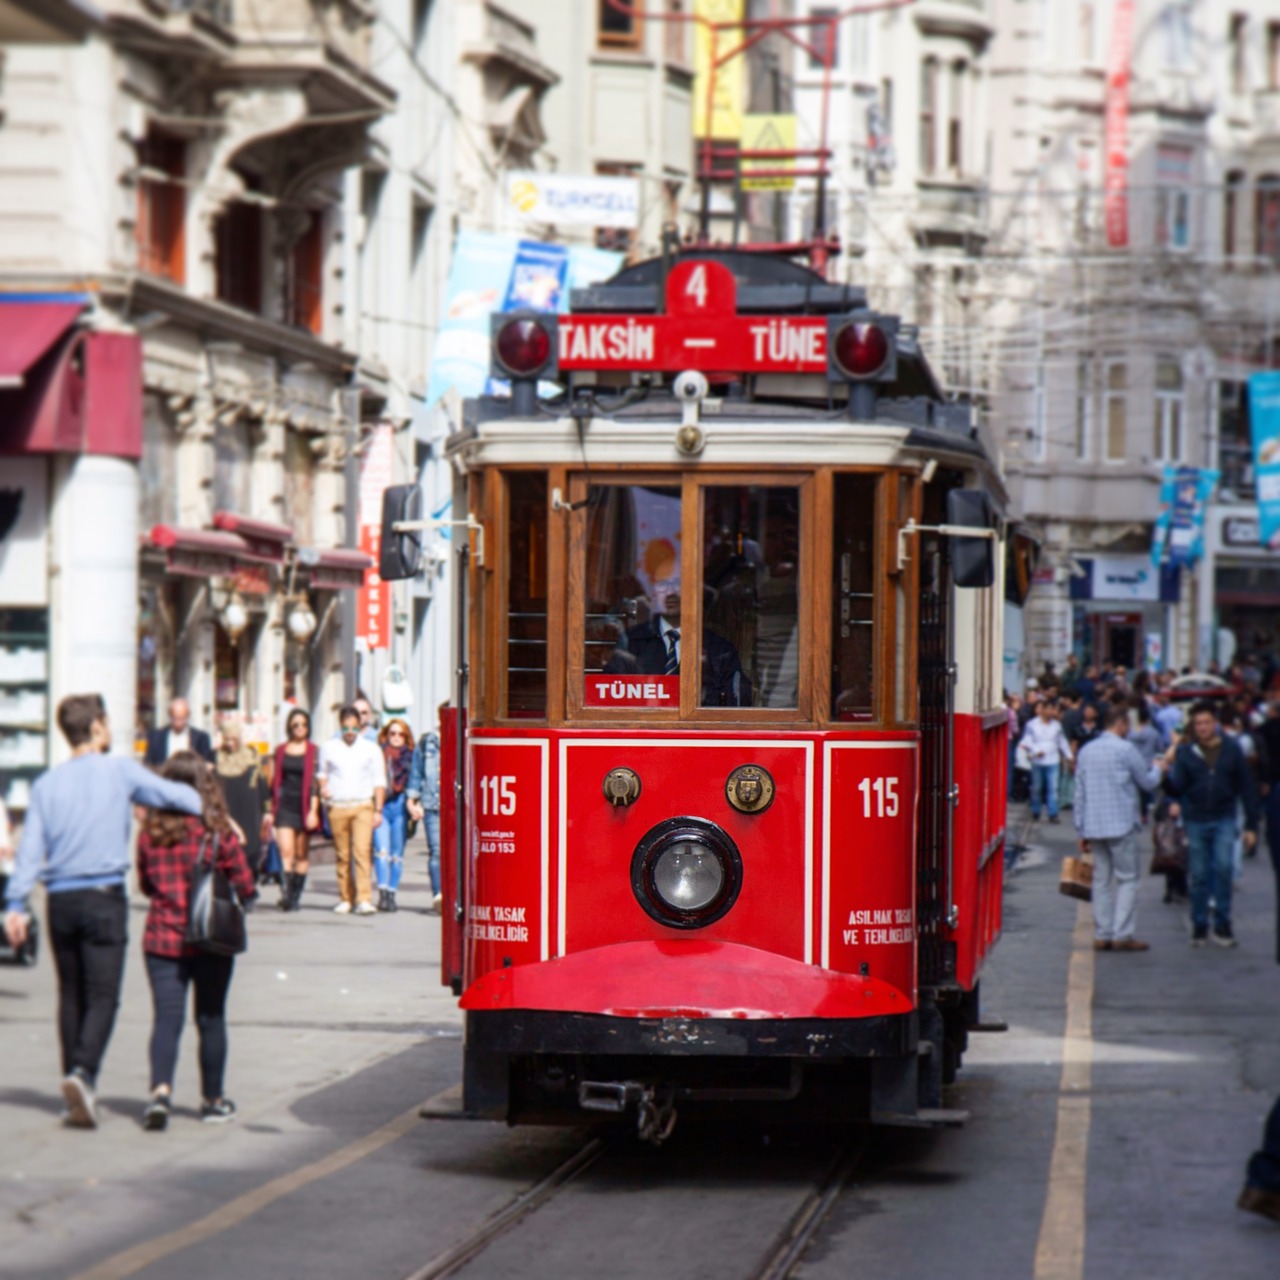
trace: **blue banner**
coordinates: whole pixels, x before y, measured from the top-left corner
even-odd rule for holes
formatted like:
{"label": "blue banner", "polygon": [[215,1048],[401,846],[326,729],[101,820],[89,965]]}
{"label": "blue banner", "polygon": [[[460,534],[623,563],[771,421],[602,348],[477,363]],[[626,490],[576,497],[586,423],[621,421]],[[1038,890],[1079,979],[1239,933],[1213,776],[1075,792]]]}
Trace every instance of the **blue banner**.
{"label": "blue banner", "polygon": [[615,274],[622,266],[622,255],[584,246],[567,247],[483,232],[462,230],[455,245],[441,321],[432,357],[427,398],[428,407],[454,387],[466,398],[496,389],[490,377],[490,315],[511,310],[563,311],[568,309],[567,289],[597,282]]}
{"label": "blue banner", "polygon": [[1249,411],[1258,506],[1260,543],[1268,549],[1280,549],[1280,372],[1268,372],[1251,375],[1248,380]]}
{"label": "blue banner", "polygon": [[1162,480],[1159,512],[1155,524],[1151,556],[1153,565],[1194,566],[1204,554],[1204,526],[1207,509],[1220,475],[1219,470],[1182,466],[1166,466]]}
{"label": "blue banner", "polygon": [[1151,559],[1153,566],[1159,566],[1166,561],[1166,549],[1174,502],[1176,470],[1173,466],[1166,466],[1163,473],[1159,501],[1159,507],[1153,530],[1153,538],[1151,552]]}

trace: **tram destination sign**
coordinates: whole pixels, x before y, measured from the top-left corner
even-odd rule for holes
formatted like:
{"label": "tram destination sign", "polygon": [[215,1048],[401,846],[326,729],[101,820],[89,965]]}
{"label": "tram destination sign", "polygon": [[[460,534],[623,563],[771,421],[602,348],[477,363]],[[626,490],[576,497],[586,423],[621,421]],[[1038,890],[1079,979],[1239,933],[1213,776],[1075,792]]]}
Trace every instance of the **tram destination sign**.
{"label": "tram destination sign", "polygon": [[729,270],[716,262],[696,261],[678,264],[667,277],[666,312],[658,315],[565,315],[558,317],[558,363],[560,370],[679,371],[690,369],[711,372],[778,372],[826,374],[828,370],[828,325],[825,317],[784,317],[737,315],[735,279]]}

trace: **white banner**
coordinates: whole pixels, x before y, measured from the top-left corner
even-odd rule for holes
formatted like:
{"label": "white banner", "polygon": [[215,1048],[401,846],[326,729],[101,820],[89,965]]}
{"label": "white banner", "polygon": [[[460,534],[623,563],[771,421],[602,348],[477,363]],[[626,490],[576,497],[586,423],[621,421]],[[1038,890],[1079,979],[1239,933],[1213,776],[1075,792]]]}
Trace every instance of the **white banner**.
{"label": "white banner", "polygon": [[1139,554],[1127,555],[1106,555],[1093,557],[1093,599],[1100,601],[1134,601],[1155,602],[1160,600],[1160,571],[1151,565],[1149,557]]}
{"label": "white banner", "polygon": [[639,180],[630,177],[592,176],[518,171],[509,174],[507,188],[508,205],[519,220],[563,226],[585,226],[630,229],[637,227],[639,219]]}

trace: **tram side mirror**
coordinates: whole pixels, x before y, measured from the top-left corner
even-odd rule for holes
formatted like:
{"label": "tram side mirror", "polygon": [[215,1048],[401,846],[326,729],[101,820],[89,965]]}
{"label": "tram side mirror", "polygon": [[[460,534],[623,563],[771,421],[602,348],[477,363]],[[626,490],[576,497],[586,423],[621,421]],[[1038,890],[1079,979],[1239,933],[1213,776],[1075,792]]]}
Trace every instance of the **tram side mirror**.
{"label": "tram side mirror", "polygon": [[395,524],[422,520],[422,491],[417,484],[391,486],[384,490],[379,551],[379,575],[384,582],[415,577],[418,572],[421,560],[422,531],[396,532]]}
{"label": "tram side mirror", "polygon": [[1024,606],[1030,593],[1039,559],[1041,548],[1039,541],[1024,526],[1014,526],[1009,535],[1006,553],[1005,594],[1006,601],[1018,607]]}
{"label": "tram side mirror", "polygon": [[[948,539],[953,581],[957,587],[974,588],[990,587],[994,581],[994,541],[990,536],[974,537],[951,535]],[[947,524],[986,531],[993,528],[993,514],[987,494],[981,490],[953,489],[947,492]]]}

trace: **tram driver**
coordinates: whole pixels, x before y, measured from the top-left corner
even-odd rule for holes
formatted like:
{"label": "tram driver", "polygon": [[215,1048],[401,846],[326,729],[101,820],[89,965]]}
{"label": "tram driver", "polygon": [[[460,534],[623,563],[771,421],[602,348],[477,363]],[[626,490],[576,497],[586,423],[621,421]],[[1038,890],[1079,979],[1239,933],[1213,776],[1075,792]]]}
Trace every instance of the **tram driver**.
{"label": "tram driver", "polygon": [[[673,585],[657,587],[648,619],[625,631],[602,669],[607,674],[680,674],[684,654],[680,631],[682,598],[678,578]],[[731,642],[712,630],[704,628],[702,638],[702,706],[752,706],[752,686],[742,667],[737,649]]]}

